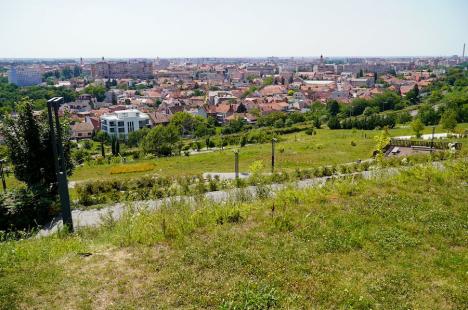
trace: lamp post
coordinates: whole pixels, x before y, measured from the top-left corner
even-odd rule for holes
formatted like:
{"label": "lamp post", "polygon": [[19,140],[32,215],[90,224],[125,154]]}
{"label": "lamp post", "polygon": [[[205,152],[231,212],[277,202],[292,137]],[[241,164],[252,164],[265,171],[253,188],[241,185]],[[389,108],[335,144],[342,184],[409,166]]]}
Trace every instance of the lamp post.
{"label": "lamp post", "polygon": [[58,186],[61,205],[63,222],[64,226],[67,227],[70,232],[73,232],[73,224],[71,212],[67,178],[66,165],[62,142],[62,135],[58,112],[60,104],[63,102],[63,97],[54,97],[47,101],[49,127],[50,129],[50,137],[52,145],[54,160],[54,165]]}
{"label": "lamp post", "polygon": [[277,139],[276,138],[272,138],[271,143],[272,141],[272,157],[271,166],[271,170],[272,174],[274,172],[275,160],[275,144],[277,141]]}
{"label": "lamp post", "polygon": [[432,153],[433,149],[434,140],[435,128],[437,126],[432,126],[432,131],[431,144],[430,153]]}
{"label": "lamp post", "polygon": [[235,159],[235,179],[237,180],[239,177],[239,151],[238,149],[234,151]]}

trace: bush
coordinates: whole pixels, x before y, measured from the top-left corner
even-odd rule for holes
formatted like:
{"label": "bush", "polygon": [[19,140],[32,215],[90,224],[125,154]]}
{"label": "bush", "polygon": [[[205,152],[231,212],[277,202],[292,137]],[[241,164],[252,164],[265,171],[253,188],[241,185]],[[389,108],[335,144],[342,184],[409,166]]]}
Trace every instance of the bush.
{"label": "bush", "polygon": [[46,224],[57,213],[57,209],[55,207],[55,200],[48,194],[42,191],[34,191],[30,189],[19,189],[0,194],[0,231],[7,231],[30,230],[38,226]]}

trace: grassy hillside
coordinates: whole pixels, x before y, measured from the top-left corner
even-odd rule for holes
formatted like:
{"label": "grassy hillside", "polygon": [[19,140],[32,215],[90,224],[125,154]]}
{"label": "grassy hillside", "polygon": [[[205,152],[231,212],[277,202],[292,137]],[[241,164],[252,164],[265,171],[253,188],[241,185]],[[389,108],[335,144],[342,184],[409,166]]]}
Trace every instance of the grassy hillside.
{"label": "grassy hillside", "polygon": [[220,309],[312,309],[350,308],[365,309],[461,309],[467,306],[468,254],[467,246],[468,198],[468,163],[461,160],[448,164],[443,172],[430,167],[414,168],[394,177],[370,181],[354,180],[338,181],[319,189],[299,190],[291,189],[281,192],[276,197],[253,202],[247,197],[240,195],[237,200],[222,206],[200,201],[195,210],[179,202],[155,212],[136,215],[130,209],[120,222],[107,221],[103,227],[79,231],[74,235],[61,235],[40,239],[0,243],[0,308],[54,308],[93,309],[97,308]]}
{"label": "grassy hillside", "polygon": [[[281,136],[281,140],[276,147],[276,163],[277,169],[291,170],[314,166],[338,164],[357,160],[370,158],[375,145],[374,136],[381,132],[377,130],[368,131],[354,130],[340,130],[318,129],[316,135],[307,135],[303,132]],[[188,156],[161,158],[137,162],[148,162],[154,164],[154,170],[150,172],[111,175],[111,168],[119,164],[104,165],[91,167],[87,166],[80,167],[75,170],[71,180],[77,181],[101,178],[111,178],[134,177],[139,175],[155,173],[165,176],[194,175],[206,172],[234,172],[234,156],[232,150],[226,150]],[[249,166],[256,160],[263,160],[266,164],[266,171],[270,171],[269,164],[271,160],[271,143],[246,146],[240,150],[240,171],[248,171]],[[390,129],[391,136],[408,135],[413,134],[410,128]],[[431,133],[431,128],[426,128],[425,133]],[[437,132],[446,132],[441,128],[437,128]],[[459,124],[460,128],[465,128],[465,124]],[[350,144],[353,140],[355,145]]]}

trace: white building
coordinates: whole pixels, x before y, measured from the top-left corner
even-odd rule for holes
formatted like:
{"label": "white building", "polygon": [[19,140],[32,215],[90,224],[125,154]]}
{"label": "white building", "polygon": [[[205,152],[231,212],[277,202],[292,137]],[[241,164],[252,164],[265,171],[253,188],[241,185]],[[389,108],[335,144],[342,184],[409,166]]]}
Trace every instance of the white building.
{"label": "white building", "polygon": [[37,85],[42,83],[42,73],[40,68],[36,67],[16,66],[12,66],[8,73],[8,79],[9,83],[14,84],[18,86],[30,86]]}
{"label": "white building", "polygon": [[140,129],[149,127],[149,116],[135,109],[117,111],[113,113],[109,114],[105,114],[100,117],[101,126],[101,130],[105,132],[110,135],[115,135],[121,138],[126,138],[130,132],[138,131]]}

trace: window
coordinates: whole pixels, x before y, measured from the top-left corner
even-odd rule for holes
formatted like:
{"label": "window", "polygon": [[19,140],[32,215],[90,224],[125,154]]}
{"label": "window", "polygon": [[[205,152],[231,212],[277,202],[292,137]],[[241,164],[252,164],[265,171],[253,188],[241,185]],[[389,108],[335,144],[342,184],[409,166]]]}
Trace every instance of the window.
{"label": "window", "polygon": [[113,128],[110,128],[110,132],[113,133],[115,132],[115,128],[111,127]]}
{"label": "window", "polygon": [[132,122],[127,122],[128,131],[129,133],[134,131],[134,123]]}
{"label": "window", "polygon": [[124,133],[125,132],[125,128],[118,128],[118,132],[120,133]]}
{"label": "window", "polygon": [[102,124],[107,124],[107,121],[106,120],[102,120]]}
{"label": "window", "polygon": [[114,121],[110,121],[109,124],[111,126],[115,126],[115,122]]}
{"label": "window", "polygon": [[103,125],[102,128],[102,130],[107,131],[107,126]]}
{"label": "window", "polygon": [[119,127],[124,127],[124,122],[123,121],[119,121],[118,124]]}

